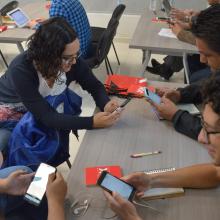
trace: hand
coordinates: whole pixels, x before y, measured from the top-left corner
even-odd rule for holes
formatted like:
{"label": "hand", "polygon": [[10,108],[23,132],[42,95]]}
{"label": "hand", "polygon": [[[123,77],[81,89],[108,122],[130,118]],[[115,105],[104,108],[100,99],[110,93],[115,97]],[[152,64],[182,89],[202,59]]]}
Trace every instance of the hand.
{"label": "hand", "polygon": [[165,97],[162,97],[161,99],[161,103],[159,105],[155,103],[151,102],[153,101],[148,100],[152,106],[156,109],[160,116],[164,119],[171,121],[175,114],[178,110],[177,106],[169,99]]}
{"label": "hand", "polygon": [[178,90],[174,90],[169,88],[163,87],[165,88],[156,88],[156,92],[160,97],[164,97],[163,96],[169,99],[175,103],[178,103],[180,101],[181,97],[181,95],[179,91]]}
{"label": "hand", "polygon": [[121,111],[114,111],[113,113],[105,112],[100,112],[94,115],[93,120],[93,128],[100,128],[109,127],[116,123],[118,120],[120,116]]}
{"label": "hand", "polygon": [[42,23],[42,22],[46,20],[43,18],[38,18],[36,19],[32,19],[32,20],[28,22],[27,26],[32,29],[38,24]]}
{"label": "hand", "polygon": [[138,192],[137,191],[137,196],[139,197],[143,196],[145,191],[150,188],[151,188],[151,176],[146,174],[142,172],[138,172],[122,177],[121,179],[128,183],[132,185],[136,188]]}
{"label": "hand", "polygon": [[177,20],[184,21],[186,16],[187,16],[191,17],[194,13],[194,11],[190,9],[191,10],[185,9],[187,10],[184,10],[173,8],[171,11],[170,15],[172,19],[173,18],[175,20]]}
{"label": "hand", "polygon": [[179,33],[184,29],[176,22],[174,22],[173,25],[170,26],[173,33],[177,36],[179,35]]}
{"label": "hand", "polygon": [[55,202],[60,205],[63,205],[64,203],[65,198],[67,191],[67,185],[62,176],[60,173],[52,173],[54,174],[50,174],[48,180],[46,192],[46,197],[47,195],[48,202]]}
{"label": "hand", "polygon": [[104,190],[104,194],[109,204],[111,209],[121,218],[119,219],[126,220],[141,220],[141,219],[138,214],[135,207],[132,203],[127,200],[126,200],[116,193],[114,191],[112,195]]}
{"label": "hand", "polygon": [[104,112],[108,112],[111,113],[115,111],[119,106],[118,102],[117,101],[113,99],[114,100],[111,100],[106,104],[104,108]]}
{"label": "hand", "polygon": [[2,180],[3,184],[2,183],[2,188],[4,192],[4,193],[12,195],[24,195],[26,192],[34,176],[34,173],[26,174],[28,173],[22,170],[18,170],[12,173],[6,178]]}

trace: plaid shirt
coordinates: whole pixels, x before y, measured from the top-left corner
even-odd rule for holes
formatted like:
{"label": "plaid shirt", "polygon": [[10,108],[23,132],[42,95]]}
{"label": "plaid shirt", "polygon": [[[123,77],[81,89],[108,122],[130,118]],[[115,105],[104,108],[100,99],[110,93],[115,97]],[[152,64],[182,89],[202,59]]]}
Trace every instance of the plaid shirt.
{"label": "plaid shirt", "polygon": [[90,25],[87,17],[86,12],[81,3],[77,0],[52,0],[51,5],[49,12],[50,17],[56,17],[54,16],[64,17],[72,26],[77,33],[80,43],[80,51],[83,57],[86,57],[89,49],[89,46],[91,41],[91,37],[92,37]]}

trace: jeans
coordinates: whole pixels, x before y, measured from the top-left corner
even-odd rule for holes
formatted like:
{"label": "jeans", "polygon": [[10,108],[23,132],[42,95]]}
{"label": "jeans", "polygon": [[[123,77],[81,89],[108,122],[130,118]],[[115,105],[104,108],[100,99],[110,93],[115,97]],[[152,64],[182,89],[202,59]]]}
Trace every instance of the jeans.
{"label": "jeans", "polygon": [[[0,211],[4,211],[2,212],[6,213],[22,204],[24,200],[23,201],[23,196],[14,196],[3,194],[4,195],[0,195]],[[33,171],[29,168],[24,166],[13,166],[11,167],[5,168],[0,170],[0,179],[2,179],[6,178],[12,173],[18,170],[23,170],[27,172],[27,173],[31,173]]]}

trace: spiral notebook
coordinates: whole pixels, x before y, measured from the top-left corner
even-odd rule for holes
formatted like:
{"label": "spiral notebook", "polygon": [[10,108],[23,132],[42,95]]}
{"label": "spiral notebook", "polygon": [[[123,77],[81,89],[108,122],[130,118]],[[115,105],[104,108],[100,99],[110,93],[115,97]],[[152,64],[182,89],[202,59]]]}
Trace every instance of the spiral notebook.
{"label": "spiral notebook", "polygon": [[[153,188],[146,191],[145,192],[143,198],[145,200],[163,199],[168,198],[174,197],[181,196],[184,194],[184,189],[182,188]],[[173,171],[176,169],[174,168],[166,168],[164,169],[157,169],[153,170],[145,171],[145,173],[150,175],[151,174],[165,172]]]}

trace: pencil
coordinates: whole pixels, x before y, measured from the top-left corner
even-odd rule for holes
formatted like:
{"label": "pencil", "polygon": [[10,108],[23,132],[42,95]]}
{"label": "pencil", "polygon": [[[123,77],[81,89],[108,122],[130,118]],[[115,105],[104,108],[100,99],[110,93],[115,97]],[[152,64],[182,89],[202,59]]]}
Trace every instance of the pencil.
{"label": "pencil", "polygon": [[131,157],[133,158],[138,158],[146,156],[154,155],[162,153],[162,151],[155,151],[151,152],[142,153],[132,154]]}

